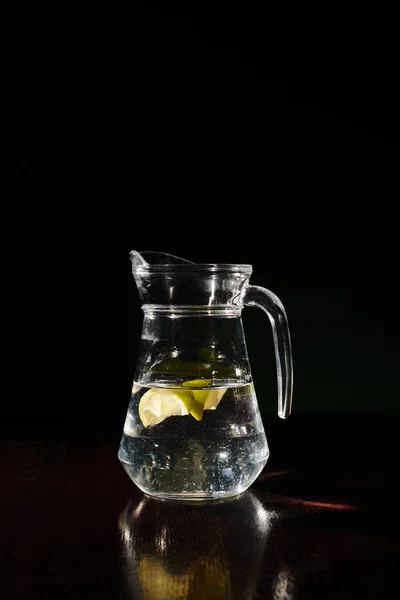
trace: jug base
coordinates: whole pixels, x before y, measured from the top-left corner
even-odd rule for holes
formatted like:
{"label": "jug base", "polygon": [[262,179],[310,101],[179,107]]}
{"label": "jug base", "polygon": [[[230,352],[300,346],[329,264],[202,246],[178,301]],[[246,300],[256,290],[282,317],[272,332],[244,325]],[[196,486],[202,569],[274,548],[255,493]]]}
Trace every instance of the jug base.
{"label": "jug base", "polygon": [[262,460],[244,465],[240,465],[219,469],[212,468],[199,470],[189,469],[177,469],[173,471],[149,467],[138,469],[137,465],[120,460],[125,471],[138,488],[146,495],[160,499],[195,502],[202,501],[216,500],[234,497],[244,493],[256,480],[266,465],[268,456],[264,456]]}
{"label": "jug base", "polygon": [[197,493],[199,494],[188,494],[184,493],[180,494],[166,494],[150,492],[143,489],[136,484],[139,489],[147,496],[161,500],[179,502],[202,503],[204,502],[207,503],[211,501],[218,501],[227,499],[234,498],[243,494],[249,488],[245,488],[236,492],[227,493],[209,494]]}

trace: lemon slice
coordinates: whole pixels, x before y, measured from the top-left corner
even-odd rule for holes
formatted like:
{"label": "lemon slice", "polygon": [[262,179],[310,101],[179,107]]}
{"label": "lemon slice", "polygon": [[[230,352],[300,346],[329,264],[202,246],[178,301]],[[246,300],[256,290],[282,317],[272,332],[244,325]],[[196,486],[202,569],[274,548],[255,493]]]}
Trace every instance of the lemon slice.
{"label": "lemon slice", "polygon": [[140,419],[145,427],[158,424],[170,416],[182,416],[189,415],[192,409],[194,399],[192,391],[150,388],[142,397],[138,407]]}
{"label": "lemon slice", "polygon": [[201,402],[194,400],[192,406],[190,413],[197,421],[201,421],[203,416],[204,406]]}
{"label": "lemon slice", "polygon": [[228,389],[216,389],[209,392],[204,404],[204,409],[206,410],[210,409],[214,410],[218,405],[227,390]]}
{"label": "lemon slice", "polygon": [[[198,421],[202,420],[204,410],[215,409],[225,393],[227,389],[195,389],[179,390],[150,388],[142,397],[139,403],[138,409],[140,419],[145,427],[158,424],[170,416],[180,416],[191,415]],[[185,381],[182,385],[183,387],[190,388],[210,385],[212,380],[207,379]]]}
{"label": "lemon slice", "polygon": [[[212,389],[210,390],[192,390],[193,398],[193,404],[190,413],[195,419],[199,421],[202,419],[204,410],[215,409],[219,403],[226,391],[226,389]],[[210,384],[212,380],[208,379],[200,379],[196,380],[185,381],[182,385],[184,387],[195,387],[206,386]]]}

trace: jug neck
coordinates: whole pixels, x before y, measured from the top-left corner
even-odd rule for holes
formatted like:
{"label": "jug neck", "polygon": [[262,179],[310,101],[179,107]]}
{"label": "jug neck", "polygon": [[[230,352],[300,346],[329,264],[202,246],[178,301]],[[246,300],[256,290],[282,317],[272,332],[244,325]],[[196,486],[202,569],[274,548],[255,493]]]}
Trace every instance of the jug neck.
{"label": "jug neck", "polygon": [[202,307],[219,307],[236,307],[241,306],[241,297],[244,286],[248,281],[253,269],[248,265],[155,265],[148,268],[133,268],[133,274],[142,304],[156,306],[155,310],[160,307],[174,307],[181,312],[185,306],[193,310]]}
{"label": "jug neck", "polygon": [[172,318],[182,318],[187,317],[196,318],[205,317],[216,318],[220,317],[224,318],[235,317],[240,317],[242,312],[243,305],[212,305],[202,306],[180,305],[168,305],[145,304],[141,306],[145,315],[151,318],[161,317]]}

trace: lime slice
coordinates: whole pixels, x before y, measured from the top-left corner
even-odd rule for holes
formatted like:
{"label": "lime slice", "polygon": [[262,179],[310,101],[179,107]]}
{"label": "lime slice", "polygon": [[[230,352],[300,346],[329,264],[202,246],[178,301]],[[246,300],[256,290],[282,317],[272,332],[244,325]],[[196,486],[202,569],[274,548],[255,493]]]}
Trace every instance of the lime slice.
{"label": "lime slice", "polygon": [[181,416],[188,415],[192,409],[194,399],[192,391],[150,388],[142,397],[138,405],[139,416],[144,426],[146,427],[158,424],[170,416]]}

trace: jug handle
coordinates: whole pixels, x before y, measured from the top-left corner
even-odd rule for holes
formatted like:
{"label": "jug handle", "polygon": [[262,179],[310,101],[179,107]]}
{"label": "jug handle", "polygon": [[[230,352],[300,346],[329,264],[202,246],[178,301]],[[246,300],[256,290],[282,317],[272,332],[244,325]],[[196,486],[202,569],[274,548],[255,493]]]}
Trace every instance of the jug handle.
{"label": "jug handle", "polygon": [[283,304],[278,297],[269,290],[260,286],[248,285],[243,289],[242,301],[247,306],[254,306],[259,308],[266,312],[271,323],[275,350],[277,373],[278,401],[278,414],[280,418],[285,419],[289,417],[292,409],[293,381],[293,366],[291,340],[287,317]]}

